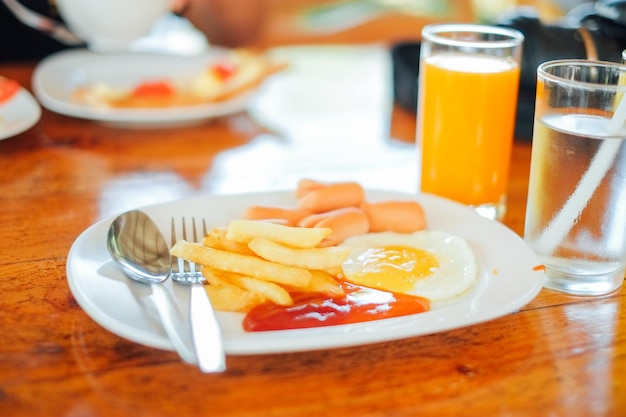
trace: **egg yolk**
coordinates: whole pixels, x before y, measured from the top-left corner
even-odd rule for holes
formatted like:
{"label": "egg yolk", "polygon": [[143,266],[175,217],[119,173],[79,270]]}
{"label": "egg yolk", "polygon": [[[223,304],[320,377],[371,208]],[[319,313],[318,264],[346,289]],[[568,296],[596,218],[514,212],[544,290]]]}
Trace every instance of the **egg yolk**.
{"label": "egg yolk", "polygon": [[439,261],[434,255],[424,250],[405,246],[388,246],[380,248],[370,248],[359,255],[355,263],[363,266],[350,274],[349,279],[355,283],[373,288],[378,288],[398,292],[406,292],[412,290],[416,281],[431,275],[432,270],[439,267]]}

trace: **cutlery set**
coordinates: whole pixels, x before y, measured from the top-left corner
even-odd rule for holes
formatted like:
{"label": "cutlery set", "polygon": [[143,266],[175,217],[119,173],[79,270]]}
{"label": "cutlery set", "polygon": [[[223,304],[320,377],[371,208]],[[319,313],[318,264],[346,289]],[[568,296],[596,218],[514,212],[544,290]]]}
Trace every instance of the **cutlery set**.
{"label": "cutlery set", "polygon": [[[138,282],[151,286],[153,300],[163,328],[175,349],[183,361],[197,365],[202,372],[208,373],[224,371],[226,367],[224,350],[220,330],[215,313],[202,283],[204,279],[198,265],[170,255],[169,248],[158,227],[148,215],[138,209],[121,214],[113,220],[109,228],[107,238],[107,249],[116,263],[128,277]],[[190,326],[177,325],[173,312],[173,307],[163,284],[170,276],[175,284],[190,285]],[[180,332],[190,327],[193,344],[193,351],[189,349]],[[171,227],[172,245],[177,241],[176,220],[172,219]],[[195,219],[191,219],[193,242],[198,242],[198,234]],[[187,240],[187,229],[184,217],[182,223],[182,239]],[[202,221],[203,229],[206,233],[206,223]]]}

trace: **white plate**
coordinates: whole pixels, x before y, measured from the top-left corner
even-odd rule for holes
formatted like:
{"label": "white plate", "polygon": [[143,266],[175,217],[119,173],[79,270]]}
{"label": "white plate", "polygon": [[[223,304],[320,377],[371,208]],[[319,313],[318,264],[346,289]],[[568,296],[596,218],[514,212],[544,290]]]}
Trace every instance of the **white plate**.
{"label": "white plate", "polygon": [[[469,293],[455,300],[433,304],[431,312],[363,323],[294,330],[259,332],[245,332],[240,325],[244,314],[217,312],[223,333],[226,352],[230,354],[254,354],[325,349],[387,341],[434,333],[488,321],[516,311],[533,299],[541,289],[545,274],[534,269],[538,261],[520,237],[500,223],[486,220],[467,207],[438,197],[424,194],[416,197],[424,206],[430,229],[450,231],[466,239],[476,255],[481,269],[479,282]],[[81,234],[71,247],[67,262],[67,276],[72,293],[80,305],[96,322],[117,335],[148,346],[171,350],[172,346],[157,322],[156,315],[145,303],[145,289],[125,278],[115,266],[106,249],[106,234],[112,219],[106,219],[93,225]],[[188,216],[205,217],[211,226],[225,225],[231,219],[240,217],[246,207],[253,204],[295,204],[292,192],[273,192],[272,193],[198,197],[144,208],[159,226],[169,242],[170,218]],[[181,310],[186,310],[189,288],[176,284],[169,287]],[[371,200],[415,197],[394,192],[368,191],[367,198]]]}
{"label": "white plate", "polygon": [[182,56],[133,53],[117,54],[97,54],[84,49],[64,51],[47,57],[37,67],[33,75],[33,91],[44,107],[64,115],[104,122],[161,126],[171,124],[189,123],[236,113],[244,110],[254,91],[249,91],[224,102],[166,108],[146,109],[117,109],[99,108],[73,102],[71,96],[77,87],[99,81],[107,82],[113,85],[130,86],[149,79],[186,77],[195,75],[226,54],[227,50],[219,48],[211,48],[204,54],[197,56]]}
{"label": "white plate", "polygon": [[0,127],[0,140],[12,137],[32,127],[39,119],[41,115],[41,108],[33,96],[22,87],[13,98],[4,103],[0,104],[0,117],[2,120]]}

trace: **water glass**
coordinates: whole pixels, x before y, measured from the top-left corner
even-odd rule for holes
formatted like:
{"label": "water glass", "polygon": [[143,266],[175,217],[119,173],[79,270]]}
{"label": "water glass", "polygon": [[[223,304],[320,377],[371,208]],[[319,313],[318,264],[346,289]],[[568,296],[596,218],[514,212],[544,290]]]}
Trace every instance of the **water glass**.
{"label": "water glass", "polygon": [[531,165],[524,239],[541,258],[546,270],[546,287],[566,293],[580,295],[603,295],[616,291],[622,285],[626,262],[626,122],[626,66],[618,63],[600,62],[581,60],[560,60],[543,63],[538,68],[538,73]]}

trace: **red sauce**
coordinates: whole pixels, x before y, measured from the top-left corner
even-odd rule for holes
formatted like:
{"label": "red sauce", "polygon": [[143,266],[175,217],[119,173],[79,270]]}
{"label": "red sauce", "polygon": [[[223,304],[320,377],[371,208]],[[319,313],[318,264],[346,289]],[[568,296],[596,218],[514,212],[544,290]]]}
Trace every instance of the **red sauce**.
{"label": "red sauce", "polygon": [[243,320],[243,326],[246,331],[257,331],[280,330],[317,327],[363,322],[420,313],[430,310],[430,303],[426,298],[373,289],[345,282],[341,284],[344,288],[346,294],[341,297],[332,297],[323,294],[301,293],[292,293],[294,304],[287,307],[268,302],[258,306],[249,311]]}

